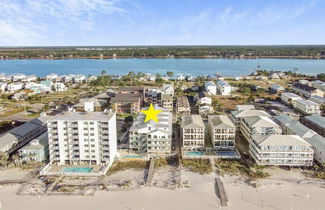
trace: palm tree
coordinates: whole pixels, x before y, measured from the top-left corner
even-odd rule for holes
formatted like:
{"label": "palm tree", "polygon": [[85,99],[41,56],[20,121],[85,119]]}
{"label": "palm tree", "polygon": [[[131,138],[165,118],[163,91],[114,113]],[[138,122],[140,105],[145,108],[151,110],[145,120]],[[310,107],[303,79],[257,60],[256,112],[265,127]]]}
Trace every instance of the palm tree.
{"label": "palm tree", "polygon": [[107,71],[106,70],[102,70],[101,73],[102,77],[103,76],[107,74]]}

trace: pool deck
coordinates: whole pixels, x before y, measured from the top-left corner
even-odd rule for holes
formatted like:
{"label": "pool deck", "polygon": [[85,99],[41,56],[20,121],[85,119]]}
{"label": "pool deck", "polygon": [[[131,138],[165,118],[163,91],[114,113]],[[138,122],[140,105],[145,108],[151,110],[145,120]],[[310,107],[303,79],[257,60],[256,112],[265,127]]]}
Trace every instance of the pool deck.
{"label": "pool deck", "polygon": [[[98,176],[105,175],[108,169],[109,169],[109,165],[102,165],[104,166],[98,165],[54,165],[49,164],[43,168],[40,173],[42,175],[64,176]],[[83,167],[91,168],[93,169],[89,172],[64,172],[62,169],[66,167],[74,167],[78,168]]]}

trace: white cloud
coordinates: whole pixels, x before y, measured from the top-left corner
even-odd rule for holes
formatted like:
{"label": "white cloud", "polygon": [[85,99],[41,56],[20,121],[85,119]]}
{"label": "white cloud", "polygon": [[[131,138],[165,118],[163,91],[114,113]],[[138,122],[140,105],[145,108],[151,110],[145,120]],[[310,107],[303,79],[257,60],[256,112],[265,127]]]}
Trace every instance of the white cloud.
{"label": "white cloud", "polygon": [[0,0],[0,45],[41,45],[52,42],[46,37],[50,27],[55,25],[55,30],[61,30],[62,33],[69,28],[70,24],[81,30],[92,30],[96,19],[99,16],[107,16],[115,14],[126,14],[127,12],[121,5],[121,0]]}

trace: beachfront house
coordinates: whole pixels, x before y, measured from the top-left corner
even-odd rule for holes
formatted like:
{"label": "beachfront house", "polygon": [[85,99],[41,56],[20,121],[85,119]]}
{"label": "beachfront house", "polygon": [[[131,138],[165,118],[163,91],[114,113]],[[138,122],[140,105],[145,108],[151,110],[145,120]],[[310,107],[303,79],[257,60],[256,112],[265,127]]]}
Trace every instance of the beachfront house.
{"label": "beachfront house", "polygon": [[145,123],[144,122],[146,116],[143,112],[139,112],[133,123],[129,131],[129,148],[131,152],[136,152],[136,153],[151,157],[154,156],[163,156],[167,155],[171,153],[172,137],[172,113],[165,109],[159,107],[155,104],[155,109],[161,110],[157,117],[158,117],[158,122],[151,120]]}
{"label": "beachfront house", "polygon": [[20,161],[24,163],[29,162],[45,162],[48,160],[49,156],[48,136],[48,134],[49,133],[45,132],[44,133],[37,137],[31,141],[26,145],[19,150],[19,153]]}
{"label": "beachfront house", "polygon": [[184,115],[182,116],[181,129],[181,134],[183,146],[184,150],[188,150],[193,151],[203,149],[204,145],[205,137],[205,127],[201,116],[199,115]]}
{"label": "beachfront house", "polygon": [[236,128],[233,122],[230,120],[228,116],[224,115],[209,115],[208,118],[208,124],[211,143],[216,150],[221,150],[226,151],[235,149],[235,144]]}

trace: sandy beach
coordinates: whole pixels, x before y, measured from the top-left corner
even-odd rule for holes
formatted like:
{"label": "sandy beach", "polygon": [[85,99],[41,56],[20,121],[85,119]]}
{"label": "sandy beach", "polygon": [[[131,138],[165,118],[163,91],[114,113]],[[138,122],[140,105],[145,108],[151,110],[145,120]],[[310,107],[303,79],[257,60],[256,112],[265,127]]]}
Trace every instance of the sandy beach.
{"label": "sandy beach", "polygon": [[186,171],[182,171],[181,180],[187,179],[191,187],[174,190],[164,189],[160,187],[141,187],[135,190],[113,191],[96,191],[94,196],[60,196],[62,195],[34,196],[29,195],[19,196],[15,194],[20,185],[8,185],[0,186],[0,194],[1,210],[59,210],[71,209],[86,210],[92,209],[101,210],[177,210],[181,209],[192,210],[205,209],[203,210],[216,209],[243,210],[275,209],[278,210],[320,210],[324,209],[324,205],[325,181],[320,180],[308,179],[299,172],[293,171],[287,171],[279,169],[272,169],[270,178],[264,179],[258,181],[257,187],[253,187],[244,177],[226,175],[221,178],[224,183],[229,200],[228,207],[224,208],[220,207],[220,203],[218,198],[215,193],[214,184],[214,179],[217,174],[202,175]]}

